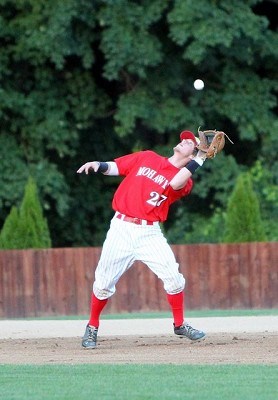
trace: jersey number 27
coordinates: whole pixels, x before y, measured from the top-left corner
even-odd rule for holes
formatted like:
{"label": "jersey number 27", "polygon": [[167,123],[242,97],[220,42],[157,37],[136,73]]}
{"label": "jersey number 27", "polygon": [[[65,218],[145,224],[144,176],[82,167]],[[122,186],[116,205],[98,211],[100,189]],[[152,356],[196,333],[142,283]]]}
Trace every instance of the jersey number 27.
{"label": "jersey number 27", "polygon": [[153,192],[150,193],[150,197],[148,201],[147,199],[147,203],[153,206],[155,206],[157,207],[161,205],[161,203],[167,199],[167,196],[161,195],[158,193],[153,191]]}

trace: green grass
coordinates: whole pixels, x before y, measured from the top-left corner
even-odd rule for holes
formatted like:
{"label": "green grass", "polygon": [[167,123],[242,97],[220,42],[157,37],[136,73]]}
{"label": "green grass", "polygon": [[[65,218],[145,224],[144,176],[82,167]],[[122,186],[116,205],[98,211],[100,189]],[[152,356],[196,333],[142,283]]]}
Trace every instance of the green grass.
{"label": "green grass", "polygon": [[[259,316],[278,315],[278,309],[252,309],[254,310],[246,309],[240,310],[186,310],[186,317],[191,318],[196,317],[200,318],[201,317],[220,317],[243,316]],[[159,312],[155,313],[130,313],[107,315],[103,315],[102,319],[111,319],[144,318],[171,318],[172,314],[169,312]]]}
{"label": "green grass", "polygon": [[224,365],[220,366],[212,365],[205,366],[189,365],[112,365],[87,364],[83,365],[45,365],[41,366],[21,365],[0,365],[0,398],[7,400],[84,400],[93,399],[106,400],[171,400],[179,399],[188,400],[192,399],[201,400],[242,400],[276,400],[278,392],[278,366],[250,365]]}
{"label": "green grass", "polygon": [[[186,318],[201,317],[220,317],[243,316],[268,316],[272,315],[277,316],[278,314],[278,309],[232,309],[230,310],[186,310]],[[109,314],[102,314],[102,319],[134,319],[140,318],[144,319],[157,318],[171,318],[172,316],[170,312],[135,312],[133,313]],[[24,318],[24,320],[44,319],[45,320],[61,319],[70,320],[79,320],[88,319],[88,315],[72,315],[68,316],[48,316],[33,318]]]}

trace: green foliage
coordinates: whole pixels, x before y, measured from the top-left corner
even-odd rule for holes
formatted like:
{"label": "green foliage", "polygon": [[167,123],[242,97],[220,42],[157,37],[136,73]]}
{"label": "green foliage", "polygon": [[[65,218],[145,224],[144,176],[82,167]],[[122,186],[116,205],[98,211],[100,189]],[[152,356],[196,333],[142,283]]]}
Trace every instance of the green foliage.
{"label": "green foliage", "polygon": [[209,217],[195,213],[189,214],[180,208],[179,207],[174,224],[165,233],[165,234],[169,243],[176,244],[211,243],[222,243],[224,234],[223,229],[225,223],[226,213],[220,209],[216,208]]}
{"label": "green foliage", "polygon": [[[266,18],[256,15],[252,8],[258,1],[254,0],[242,2],[234,0],[228,2],[224,0],[215,2],[203,0],[194,3],[189,0],[180,0],[175,2],[174,9],[168,13],[171,39],[184,49],[183,57],[193,63],[205,75],[206,94],[202,99],[202,106],[208,109],[214,109],[220,116],[228,119],[238,127],[241,139],[253,140],[262,132],[271,132],[277,122],[273,111],[277,103],[275,92],[278,88],[277,81],[277,74],[270,73],[268,78],[262,79],[259,73],[259,68],[271,69],[268,63],[269,57],[277,58],[278,52],[276,44],[277,34],[268,29],[268,22]],[[218,23],[211,24],[212,19]]]}
{"label": "green foliage", "polygon": [[[83,180],[76,177],[75,171],[84,162],[94,159],[108,160],[136,149],[153,148],[167,157],[182,129],[190,129],[196,132],[199,127],[225,130],[236,144],[228,145],[220,157],[205,166],[197,177],[192,199],[177,205],[171,214],[167,231],[172,228],[176,231],[175,237],[183,238],[183,223],[174,222],[178,210],[187,207],[189,233],[195,231],[194,219],[210,220],[215,209],[224,207],[238,173],[252,167],[257,159],[262,159],[264,166],[273,176],[274,180],[266,180],[270,185],[277,184],[277,119],[275,113],[277,106],[277,34],[274,16],[277,5],[273,3],[266,5],[259,0],[238,1],[184,0],[169,1],[159,0],[135,2],[131,0],[74,1],[36,0],[0,0],[0,155],[2,166],[0,173],[0,222],[3,223],[13,205],[19,206],[27,176],[32,175],[36,181],[41,195],[41,204],[49,222],[53,243],[57,246],[86,245],[99,245],[104,237],[112,211],[109,203],[118,182],[112,178],[94,176]],[[277,236],[273,223],[274,204],[266,200],[266,209],[262,210],[267,232]],[[202,78],[206,84],[204,90],[197,92],[192,83],[197,78]],[[205,234],[196,232],[196,240]],[[266,184],[261,195],[265,199]]]}
{"label": "green foliage", "polygon": [[[241,62],[244,61],[250,63],[254,61],[251,47],[246,53],[246,46],[258,46],[264,53],[268,51],[269,45],[266,38],[261,35],[261,32],[265,32],[267,27],[267,19],[254,14],[252,8],[258,1],[252,0],[241,2],[234,0],[228,2],[224,0],[216,1],[200,0],[194,3],[190,0],[177,0],[173,8],[168,15],[168,19],[170,27],[170,34],[173,40],[181,46],[184,46],[184,58],[191,60],[196,66],[201,62],[207,62],[207,55],[211,50],[215,48],[219,49],[219,53],[223,55],[229,50],[229,57],[234,57]],[[211,24],[212,19],[217,23]],[[266,46],[267,50],[263,47]]]}
{"label": "green foliage", "polygon": [[0,235],[0,248],[5,249],[15,249],[38,248],[47,248],[51,247],[51,240],[47,222],[43,215],[37,192],[36,185],[32,178],[29,178],[25,188],[23,200],[18,212],[17,207],[13,207],[5,222]]}
{"label": "green foliage", "polygon": [[23,153],[16,141],[14,137],[2,132],[0,136],[0,157],[1,161],[0,184],[0,216],[2,220],[5,218],[6,214],[4,210],[9,209],[14,205],[18,205],[22,198],[25,184],[28,177],[28,167],[25,162]]}
{"label": "green foliage", "polygon": [[223,228],[225,224],[225,220],[226,216],[225,211],[219,210],[221,209],[216,209],[211,216],[207,218],[197,215],[194,224],[192,232],[186,233],[185,238],[185,243],[221,243],[223,240]]}
{"label": "green foliage", "polygon": [[264,227],[268,240],[273,241],[278,241],[278,212],[277,208],[278,200],[278,183],[277,176],[274,175],[271,170],[265,168],[265,164],[262,160],[258,160],[251,169],[250,173],[252,180],[254,189],[258,197]]}
{"label": "green foliage", "polygon": [[19,211],[21,228],[23,232],[22,243],[23,248],[46,248],[51,247],[51,241],[47,221],[43,216],[43,214],[38,195],[36,185],[32,178],[29,178],[26,186],[23,200]]}
{"label": "green foliage", "polygon": [[10,213],[7,217],[2,228],[0,235],[0,249],[20,249],[21,247],[21,234],[19,216],[18,210],[14,205],[11,209]]}
{"label": "green foliage", "polygon": [[[226,155],[222,152],[215,158],[211,160],[206,160],[203,166],[196,174],[193,178],[196,183],[193,190],[194,196],[198,196],[200,198],[199,203],[196,204],[196,210],[198,213],[200,206],[205,207],[208,209],[213,210],[220,205],[223,209],[225,208],[230,194],[233,188],[236,179],[238,175],[238,171],[239,167],[234,157],[230,155]],[[212,199],[210,196],[210,192],[213,189],[215,193]],[[231,149],[233,145],[228,144],[227,143],[227,148]]]}
{"label": "green foliage", "polygon": [[217,111],[222,118],[227,118],[234,124],[239,127],[239,135],[242,140],[246,140],[255,141],[264,131],[264,135],[269,134],[275,129],[276,119],[275,113],[269,110],[273,110],[278,102],[274,93],[277,83],[274,79],[262,79],[258,74],[253,72],[248,68],[240,68],[232,62],[224,67],[222,73],[223,91],[219,99],[219,89],[211,89],[209,95],[205,101],[207,107],[211,107],[215,105]]}
{"label": "green foliage", "polygon": [[253,189],[251,178],[249,173],[242,173],[238,178],[233,192],[229,200],[227,211],[224,240],[226,242],[241,242],[264,241],[266,240],[266,236],[261,218],[259,203],[257,196]]}
{"label": "green foliage", "polygon": [[158,65],[162,58],[161,45],[158,37],[152,33],[150,28],[160,18],[163,11],[168,3],[160,0],[154,0],[150,2],[146,0],[141,1],[140,4],[126,0],[120,1],[105,1],[98,14],[99,22],[103,29],[100,47],[106,59],[104,70],[104,76],[109,80],[115,79],[119,78],[119,74],[125,72],[127,79],[129,74],[134,74],[142,78],[146,78],[147,67]]}

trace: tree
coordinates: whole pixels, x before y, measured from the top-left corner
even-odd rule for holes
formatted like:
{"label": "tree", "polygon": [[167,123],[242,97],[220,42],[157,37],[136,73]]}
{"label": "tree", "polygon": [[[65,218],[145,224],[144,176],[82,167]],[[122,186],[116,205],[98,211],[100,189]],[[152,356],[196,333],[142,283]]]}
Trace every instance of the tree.
{"label": "tree", "polygon": [[[242,171],[253,166],[255,160],[260,156],[264,165],[273,174],[273,184],[277,184],[277,166],[275,162],[277,143],[277,119],[275,113],[277,105],[277,35],[275,18],[277,3],[258,0],[237,1],[183,0],[140,0],[67,1],[47,0],[0,0],[0,158],[4,166],[0,172],[0,224],[4,221],[12,205],[20,203],[27,175],[32,175],[37,182],[45,214],[51,228],[51,236],[56,246],[101,245],[107,227],[104,223],[111,214],[108,204],[116,185],[116,180],[97,178],[92,186],[88,180],[76,179],[75,169],[89,159],[109,159],[137,149],[153,148],[166,156],[176,140],[179,132],[185,128],[197,131],[198,126],[225,130],[236,144],[224,150],[223,157],[212,167],[221,169],[221,179],[216,180],[206,164],[194,191],[194,201],[187,202],[189,225],[193,225],[196,214],[209,218],[215,208],[225,206],[231,185],[235,182],[235,171]],[[196,92],[192,83],[197,78],[202,78],[206,84],[204,90]],[[172,212],[168,229],[176,216]],[[181,209],[180,216],[184,205],[180,204],[175,210]]]}
{"label": "tree", "polygon": [[20,229],[19,226],[19,220],[18,209],[14,206],[13,205],[10,212],[5,221],[2,229],[0,235],[0,249],[17,249],[21,248],[21,246],[20,242],[21,238],[19,234]]}
{"label": "tree", "polygon": [[258,199],[253,189],[250,174],[248,173],[241,173],[238,178],[233,192],[232,193],[228,203],[225,228],[224,242],[232,243],[241,242],[265,241],[266,237],[261,217]]}
{"label": "tree", "polygon": [[12,207],[11,211],[6,220],[2,229],[0,237],[0,247],[4,249],[15,249],[38,248],[47,248],[51,247],[51,241],[47,221],[43,216],[42,208],[38,197],[36,185],[33,179],[30,177],[26,185],[23,200],[19,210],[19,212],[16,207]]}

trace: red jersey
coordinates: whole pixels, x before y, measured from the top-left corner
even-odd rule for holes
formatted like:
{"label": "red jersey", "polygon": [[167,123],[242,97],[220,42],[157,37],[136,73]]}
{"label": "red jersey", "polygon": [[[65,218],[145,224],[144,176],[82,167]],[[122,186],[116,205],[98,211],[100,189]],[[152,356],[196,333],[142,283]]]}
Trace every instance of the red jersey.
{"label": "red jersey", "polygon": [[115,192],[112,204],[114,210],[131,217],[134,217],[151,221],[159,221],[163,222],[167,219],[169,208],[172,203],[191,192],[193,185],[193,180],[190,178],[182,189],[178,190],[174,190],[169,184],[172,179],[180,170],[169,162],[168,158],[161,156],[150,150],[138,152],[120,157],[115,159],[120,175],[125,177]]}

